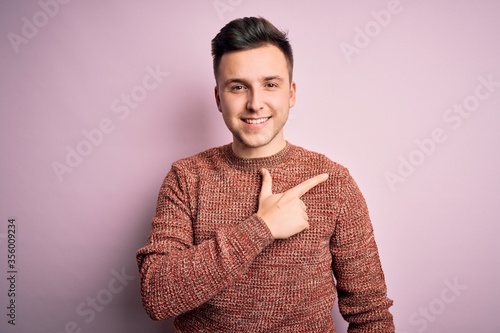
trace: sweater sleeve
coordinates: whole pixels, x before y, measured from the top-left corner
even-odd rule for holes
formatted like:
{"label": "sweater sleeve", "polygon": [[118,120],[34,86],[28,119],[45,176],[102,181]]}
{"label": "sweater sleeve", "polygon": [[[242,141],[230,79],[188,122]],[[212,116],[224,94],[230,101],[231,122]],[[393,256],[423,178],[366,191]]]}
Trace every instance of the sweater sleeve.
{"label": "sweater sleeve", "polygon": [[392,314],[388,311],[393,302],[387,296],[387,290],[372,226],[365,201],[356,184],[346,169],[344,175],[338,177],[336,187],[339,191],[338,196],[337,218],[335,230],[331,243],[331,250],[333,258],[333,271],[336,278],[340,313],[349,324],[348,333],[393,333],[395,329]]}
{"label": "sweater sleeve", "polygon": [[198,307],[216,295],[225,287],[229,285],[238,277],[245,273],[256,256],[273,241],[272,235],[262,219],[255,214],[240,223],[230,227],[221,228],[215,232],[213,237],[199,244],[193,245],[192,208],[190,203],[192,191],[188,176],[183,174],[178,168],[173,167],[166,177],[160,190],[156,211],[147,245],[140,249],[136,256],[141,278],[141,294],[144,307],[151,318],[157,320],[167,319]]}

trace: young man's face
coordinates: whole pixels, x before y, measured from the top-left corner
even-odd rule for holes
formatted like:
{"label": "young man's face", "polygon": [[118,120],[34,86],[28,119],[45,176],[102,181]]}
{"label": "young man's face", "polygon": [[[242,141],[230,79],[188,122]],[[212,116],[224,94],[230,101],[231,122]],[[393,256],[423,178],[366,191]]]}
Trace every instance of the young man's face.
{"label": "young man's face", "polygon": [[266,45],[254,49],[232,52],[224,54],[221,59],[216,78],[215,96],[218,108],[222,115],[226,125],[233,135],[233,149],[236,155],[241,157],[252,158],[269,156],[280,151],[286,145],[283,133],[283,127],[287,121],[289,110],[295,103],[296,84],[290,81],[287,62],[285,56],[276,46]]}

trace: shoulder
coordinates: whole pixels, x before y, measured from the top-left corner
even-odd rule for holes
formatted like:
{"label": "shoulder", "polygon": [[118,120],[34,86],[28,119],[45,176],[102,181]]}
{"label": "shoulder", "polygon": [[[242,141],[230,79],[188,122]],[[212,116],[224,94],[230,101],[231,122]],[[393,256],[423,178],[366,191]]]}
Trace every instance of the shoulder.
{"label": "shoulder", "polygon": [[364,199],[356,182],[349,171],[346,167],[332,160],[325,155],[320,153],[305,149],[300,147],[296,147],[297,155],[305,160],[309,160],[312,166],[309,168],[310,176],[313,176],[322,173],[328,173],[329,177],[327,181],[324,182],[324,186],[318,186],[318,191],[323,190],[322,195],[332,195],[336,204],[352,204],[352,202],[356,202],[364,204]]}
{"label": "shoulder", "polygon": [[189,175],[195,175],[205,170],[209,170],[219,166],[222,161],[224,157],[223,151],[225,148],[225,146],[221,146],[208,149],[191,156],[183,158],[178,160],[172,164],[172,171],[180,172]]}
{"label": "shoulder", "polygon": [[344,177],[349,176],[349,172],[346,167],[332,160],[324,154],[314,151],[298,146],[294,146],[294,151],[295,151],[293,163],[302,164],[306,163],[309,167],[313,169],[318,173],[329,173],[330,176],[339,177]]}
{"label": "shoulder", "polygon": [[163,181],[162,188],[180,188],[186,191],[189,191],[196,187],[202,177],[203,174],[209,174],[211,169],[218,165],[222,159],[224,146],[211,148],[188,157],[182,158],[172,163],[171,167],[165,176]]}

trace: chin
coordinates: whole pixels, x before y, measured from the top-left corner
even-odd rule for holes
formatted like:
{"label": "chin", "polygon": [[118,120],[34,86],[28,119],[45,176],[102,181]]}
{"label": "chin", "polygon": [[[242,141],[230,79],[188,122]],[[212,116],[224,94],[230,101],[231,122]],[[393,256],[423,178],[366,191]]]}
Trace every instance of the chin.
{"label": "chin", "polygon": [[268,146],[273,143],[272,142],[274,138],[275,137],[269,138],[251,138],[239,137],[238,140],[241,144],[249,148],[260,148]]}
{"label": "chin", "polygon": [[270,143],[268,142],[258,142],[254,141],[250,142],[246,141],[240,141],[241,144],[249,148],[261,148],[266,146]]}

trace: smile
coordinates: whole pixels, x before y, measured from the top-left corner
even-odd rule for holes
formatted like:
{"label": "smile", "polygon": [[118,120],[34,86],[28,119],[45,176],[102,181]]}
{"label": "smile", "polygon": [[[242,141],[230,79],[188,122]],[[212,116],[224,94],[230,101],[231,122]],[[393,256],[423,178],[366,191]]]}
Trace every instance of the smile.
{"label": "smile", "polygon": [[250,119],[243,119],[243,121],[249,124],[260,124],[265,122],[271,117],[265,117],[267,118]]}

